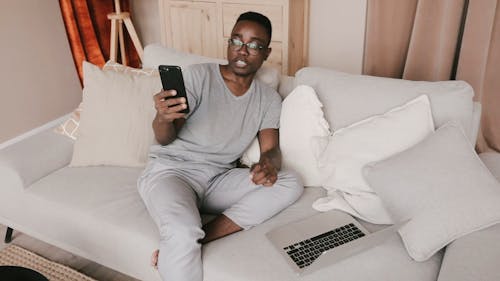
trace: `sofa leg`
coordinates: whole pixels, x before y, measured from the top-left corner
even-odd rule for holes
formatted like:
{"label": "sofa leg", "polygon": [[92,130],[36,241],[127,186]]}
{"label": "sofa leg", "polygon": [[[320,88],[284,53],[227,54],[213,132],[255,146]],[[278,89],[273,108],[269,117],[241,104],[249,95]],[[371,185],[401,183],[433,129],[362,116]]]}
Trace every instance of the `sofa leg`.
{"label": "sofa leg", "polygon": [[6,233],[4,241],[6,242],[4,243],[10,243],[12,240],[13,229],[9,227],[7,227]]}

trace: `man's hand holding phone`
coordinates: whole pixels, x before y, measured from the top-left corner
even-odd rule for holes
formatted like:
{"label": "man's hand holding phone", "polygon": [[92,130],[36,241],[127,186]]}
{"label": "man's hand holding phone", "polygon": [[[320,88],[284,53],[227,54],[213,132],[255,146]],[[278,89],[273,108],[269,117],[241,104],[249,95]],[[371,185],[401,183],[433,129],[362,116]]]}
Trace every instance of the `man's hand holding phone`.
{"label": "man's hand holding phone", "polygon": [[178,66],[161,65],[158,67],[163,89],[164,90],[154,95],[154,101],[157,112],[155,119],[153,121],[153,128],[157,142],[162,145],[166,145],[174,141],[182,127],[184,123],[186,116],[189,112],[189,106],[181,68]]}
{"label": "man's hand holding phone", "polygon": [[181,112],[187,108],[186,98],[184,97],[174,98],[178,93],[174,90],[165,90],[167,91],[162,91],[154,95],[154,101],[157,112],[158,117],[160,122],[172,123],[176,119],[185,118],[186,114]]}

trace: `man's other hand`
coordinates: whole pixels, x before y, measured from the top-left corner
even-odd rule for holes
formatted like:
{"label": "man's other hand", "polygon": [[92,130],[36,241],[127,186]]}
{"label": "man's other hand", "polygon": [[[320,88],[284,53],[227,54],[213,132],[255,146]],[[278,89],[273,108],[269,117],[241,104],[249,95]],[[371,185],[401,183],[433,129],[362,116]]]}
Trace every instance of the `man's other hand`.
{"label": "man's other hand", "polygon": [[254,184],[258,185],[262,185],[268,187],[272,186],[277,180],[277,175],[278,171],[276,167],[274,167],[270,158],[261,156],[259,163],[254,164],[250,169],[250,177]]}

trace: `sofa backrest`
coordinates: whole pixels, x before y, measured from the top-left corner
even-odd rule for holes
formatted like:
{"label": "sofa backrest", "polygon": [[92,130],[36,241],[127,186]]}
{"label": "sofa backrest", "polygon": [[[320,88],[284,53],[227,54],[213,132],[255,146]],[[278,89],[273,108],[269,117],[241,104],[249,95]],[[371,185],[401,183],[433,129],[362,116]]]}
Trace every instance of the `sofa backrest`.
{"label": "sofa backrest", "polygon": [[315,67],[306,67],[296,73],[294,85],[308,85],[314,88],[324,106],[325,117],[334,131],[374,115],[382,114],[394,107],[401,105],[421,95],[427,95],[430,100],[433,117],[436,128],[441,126],[447,122],[454,120],[459,121],[467,136],[475,143],[475,138],[473,126],[473,114],[474,108],[472,87],[464,81],[442,81],[436,82],[416,81],[350,74],[328,69]]}

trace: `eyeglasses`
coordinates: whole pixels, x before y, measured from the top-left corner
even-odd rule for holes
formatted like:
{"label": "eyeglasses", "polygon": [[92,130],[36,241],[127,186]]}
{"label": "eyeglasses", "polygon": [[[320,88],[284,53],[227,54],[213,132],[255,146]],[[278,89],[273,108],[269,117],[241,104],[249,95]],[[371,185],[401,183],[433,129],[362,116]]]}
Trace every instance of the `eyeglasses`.
{"label": "eyeglasses", "polygon": [[258,55],[261,50],[266,49],[268,48],[255,42],[243,43],[240,39],[234,38],[232,38],[228,40],[229,46],[232,51],[239,51],[244,46],[246,46],[249,54],[252,55]]}

